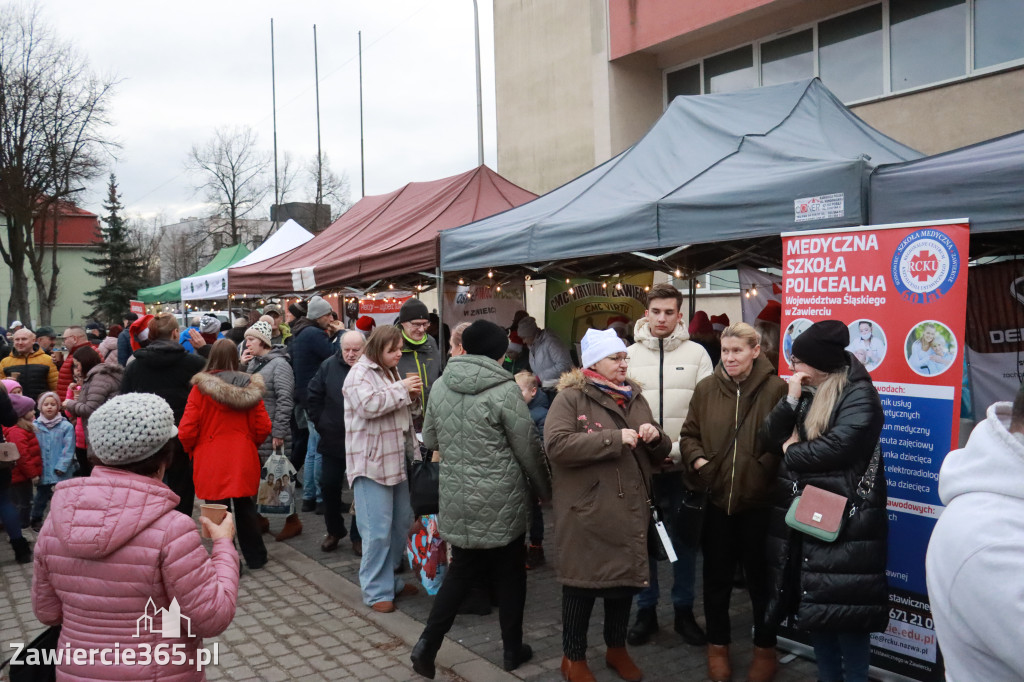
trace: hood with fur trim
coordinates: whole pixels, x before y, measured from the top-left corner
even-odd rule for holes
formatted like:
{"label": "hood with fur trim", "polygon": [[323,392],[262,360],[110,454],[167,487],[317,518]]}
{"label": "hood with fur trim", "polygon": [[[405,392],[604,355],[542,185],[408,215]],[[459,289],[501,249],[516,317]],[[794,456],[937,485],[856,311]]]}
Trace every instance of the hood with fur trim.
{"label": "hood with fur trim", "polygon": [[214,373],[200,372],[191,379],[191,383],[203,393],[218,402],[234,409],[245,410],[257,405],[263,400],[265,388],[265,382],[259,374],[248,374],[237,371],[221,371]]}
{"label": "hood with fur trim", "polygon": [[[582,369],[576,368],[561,375],[557,387],[558,393],[565,389],[574,388],[583,392],[589,385],[594,390],[600,392],[587,378],[584,374]],[[634,397],[642,392],[642,386],[637,382],[627,377],[626,382],[632,389]]]}

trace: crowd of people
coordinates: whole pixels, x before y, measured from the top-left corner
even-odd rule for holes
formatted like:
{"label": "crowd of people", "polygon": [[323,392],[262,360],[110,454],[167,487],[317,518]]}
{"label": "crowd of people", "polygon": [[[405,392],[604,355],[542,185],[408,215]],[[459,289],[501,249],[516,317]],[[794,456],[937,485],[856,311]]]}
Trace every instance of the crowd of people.
{"label": "crowd of people", "polygon": [[[589,328],[573,350],[523,312],[506,328],[484,319],[458,325],[449,334],[417,298],[405,301],[393,326],[362,318],[348,329],[323,297],[266,309],[222,330],[207,315],[182,332],[174,314],[127,316],[117,332],[68,327],[59,350],[52,330],[17,329],[9,356],[1,361],[0,421],[5,441],[21,454],[12,466],[0,467],[0,517],[19,562],[32,562],[35,531],[33,605],[42,623],[64,623],[62,642],[84,642],[113,627],[125,608],[140,614],[147,595],[161,608],[176,599],[203,637],[226,629],[234,612],[241,566],[233,544],[235,533],[245,566],[256,571],[269,561],[263,535],[269,533],[268,461],[280,454],[291,462],[269,487],[283,523],[274,539],[283,541],[304,532],[300,511],[324,515],[323,552],[336,551],[347,536],[360,559],[359,582],[364,603],[379,614],[395,611],[395,602],[418,592],[416,575],[401,570],[415,533],[425,533],[435,551],[432,610],[411,655],[415,672],[433,679],[444,636],[475,591],[498,606],[504,669],[514,670],[533,656],[523,632],[528,570],[545,563],[543,509],[550,506],[562,610],[562,677],[573,682],[594,680],[587,661],[589,624],[595,602],[602,600],[605,663],[624,680],[640,681],[644,674],[626,646],[642,646],[658,631],[659,562],[672,558],[673,628],[687,645],[703,648],[712,682],[732,680],[730,600],[738,583],[746,590],[753,612],[753,655],[745,680],[769,682],[777,675],[776,637],[780,623],[810,633],[821,681],[867,681],[871,635],[888,624],[886,481],[880,461],[881,401],[842,321],[811,324],[787,349],[792,376],[785,382],[777,372],[778,309],[765,316],[777,333],[768,341],[754,326],[699,314],[686,324],[679,290],[663,283],[650,289],[645,315],[629,330]],[[801,495],[821,490],[847,499],[841,533],[829,539],[798,530],[789,518]],[[439,462],[437,513],[414,517],[408,471],[415,460]],[[232,509],[220,525],[203,516],[200,527],[215,541],[207,554],[191,519],[196,498]],[[703,556],[703,614],[695,613],[697,556]],[[124,597],[116,612],[83,607],[98,597]],[[75,510],[103,510],[99,528]],[[132,581],[152,587],[144,597]]]}

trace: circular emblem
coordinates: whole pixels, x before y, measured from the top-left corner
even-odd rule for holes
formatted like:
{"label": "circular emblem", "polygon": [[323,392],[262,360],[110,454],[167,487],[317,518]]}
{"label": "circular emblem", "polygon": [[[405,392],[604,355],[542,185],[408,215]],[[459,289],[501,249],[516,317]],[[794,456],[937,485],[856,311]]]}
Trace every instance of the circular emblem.
{"label": "circular emblem", "polygon": [[892,261],[891,274],[897,292],[906,300],[913,303],[925,303],[937,300],[947,293],[956,281],[959,270],[960,261],[958,252],[952,240],[943,232],[932,229],[922,229],[912,233],[902,240],[896,250]]}

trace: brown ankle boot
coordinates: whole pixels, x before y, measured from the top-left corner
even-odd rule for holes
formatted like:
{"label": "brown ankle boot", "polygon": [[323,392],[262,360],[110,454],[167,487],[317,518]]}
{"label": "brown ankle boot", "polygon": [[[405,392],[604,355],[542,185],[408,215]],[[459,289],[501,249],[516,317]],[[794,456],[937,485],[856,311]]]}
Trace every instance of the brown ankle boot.
{"label": "brown ankle boot", "polygon": [[775,647],[771,647],[767,648],[754,646],[752,662],[747,678],[748,682],[773,682],[778,666]]}
{"label": "brown ankle boot", "polygon": [[563,656],[561,667],[561,671],[563,678],[569,682],[596,682],[595,678],[590,670],[586,660],[578,661],[572,661]]}
{"label": "brown ankle boot", "polygon": [[286,518],[284,527],[282,529],[275,537],[275,541],[283,541],[294,537],[302,533],[302,522],[297,514],[292,514]]}
{"label": "brown ankle boot", "polygon": [[732,672],[729,657],[729,649],[727,645],[717,645],[709,644],[707,647],[707,658],[708,676],[712,682],[730,682],[732,676]]}
{"label": "brown ankle boot", "polygon": [[258,515],[259,524],[262,534],[267,534],[270,530],[270,522],[268,518],[262,515]]}
{"label": "brown ankle boot", "polygon": [[608,647],[605,658],[607,666],[611,668],[624,680],[628,682],[640,682],[643,678],[643,673],[635,664],[628,653],[626,647]]}

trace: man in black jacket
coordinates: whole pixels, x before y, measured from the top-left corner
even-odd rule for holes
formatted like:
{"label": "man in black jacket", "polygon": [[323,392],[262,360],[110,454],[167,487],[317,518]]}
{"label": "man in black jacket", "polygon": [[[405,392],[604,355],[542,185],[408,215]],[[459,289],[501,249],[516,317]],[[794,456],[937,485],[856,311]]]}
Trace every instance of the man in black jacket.
{"label": "man in black jacket", "polygon": [[[173,314],[165,313],[155,317],[149,324],[148,345],[135,351],[133,360],[129,362],[122,379],[121,393],[153,393],[165,399],[172,408],[176,425],[180,423],[191,388],[191,378],[203,369],[206,361],[202,357],[188,352],[177,342],[178,334],[177,320]],[[181,498],[177,509],[188,516],[192,515],[195,493],[191,460],[175,437],[173,458],[165,474],[165,483]]]}
{"label": "man in black jacket", "polygon": [[[342,502],[342,492],[346,471],[343,385],[351,367],[362,354],[365,340],[359,331],[348,331],[342,337],[339,352],[323,361],[309,384],[307,395],[307,412],[319,435],[318,451],[323,455],[321,479],[327,534],[321,546],[322,550],[326,552],[335,550],[340,540],[348,534],[341,514],[348,510]],[[353,518],[352,529],[353,548],[359,553],[361,549],[361,541]]]}

